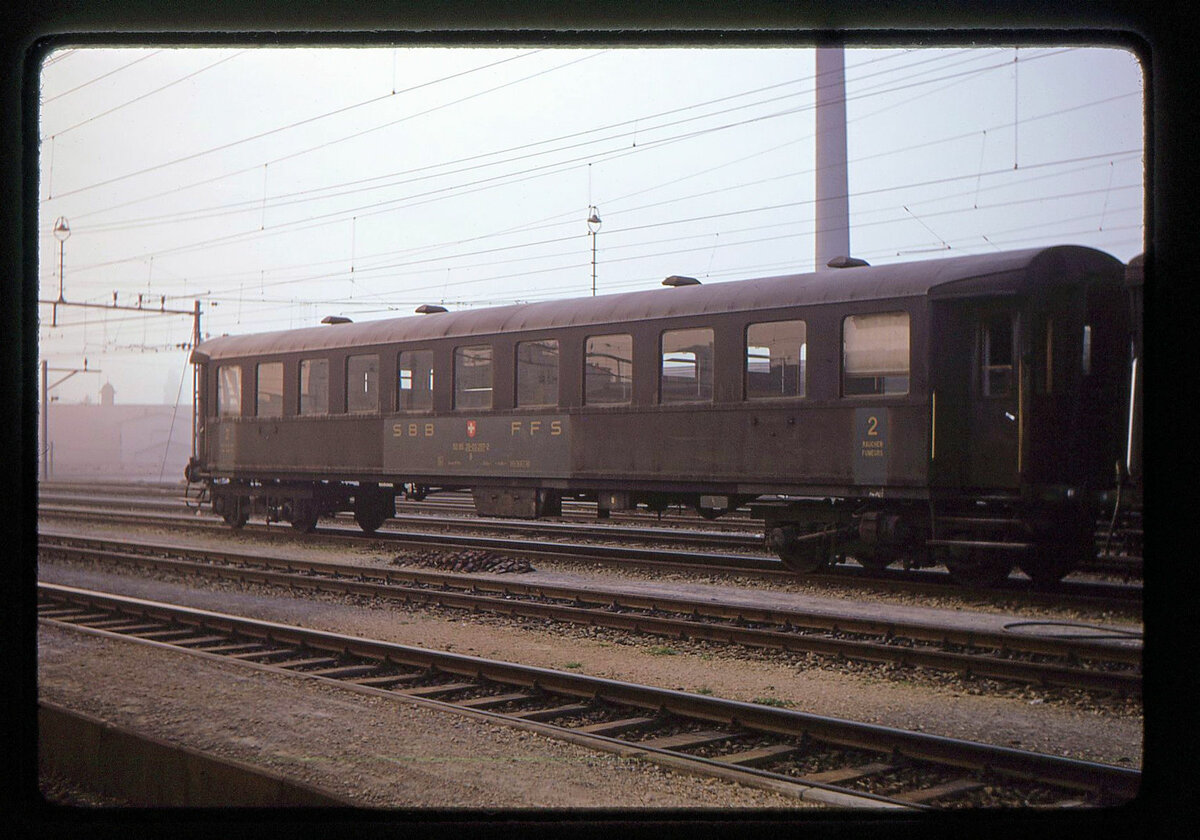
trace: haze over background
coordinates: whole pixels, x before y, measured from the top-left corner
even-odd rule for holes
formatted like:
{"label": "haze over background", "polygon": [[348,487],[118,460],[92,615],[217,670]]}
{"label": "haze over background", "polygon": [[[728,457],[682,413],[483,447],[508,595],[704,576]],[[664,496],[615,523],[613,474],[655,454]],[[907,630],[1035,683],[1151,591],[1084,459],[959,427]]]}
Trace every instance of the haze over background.
{"label": "haze over background", "polygon": [[[421,303],[441,303],[452,309],[590,295],[593,245],[585,219],[594,204],[603,223],[595,239],[597,294],[657,288],[665,276],[682,273],[710,283],[813,270],[814,51],[806,48],[86,49],[51,52],[41,71],[40,299],[58,297],[60,249],[52,227],[65,216],[72,232],[63,247],[63,298],[69,302],[113,303],[189,310],[200,300],[206,336],[314,326],[331,313],[362,320],[409,315]],[[1094,246],[1126,261],[1143,250],[1143,76],[1133,54],[1110,48],[1041,47],[949,49],[848,49],[845,56],[852,253],[875,264],[1067,243]],[[101,369],[100,375],[78,375],[53,390],[61,403],[96,401],[101,385],[112,383],[118,403],[189,403],[191,318],[61,307],[53,329],[49,306],[41,306],[40,349],[50,366]]]}

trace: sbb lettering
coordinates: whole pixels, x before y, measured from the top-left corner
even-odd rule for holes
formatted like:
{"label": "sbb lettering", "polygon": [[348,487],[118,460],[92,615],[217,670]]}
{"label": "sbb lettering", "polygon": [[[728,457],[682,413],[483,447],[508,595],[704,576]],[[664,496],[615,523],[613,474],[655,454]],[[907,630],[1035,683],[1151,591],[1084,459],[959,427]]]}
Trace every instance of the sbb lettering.
{"label": "sbb lettering", "polygon": [[423,425],[415,423],[404,424],[400,423],[394,423],[392,429],[393,437],[418,437],[422,436],[427,437],[434,437],[434,423],[426,423]]}

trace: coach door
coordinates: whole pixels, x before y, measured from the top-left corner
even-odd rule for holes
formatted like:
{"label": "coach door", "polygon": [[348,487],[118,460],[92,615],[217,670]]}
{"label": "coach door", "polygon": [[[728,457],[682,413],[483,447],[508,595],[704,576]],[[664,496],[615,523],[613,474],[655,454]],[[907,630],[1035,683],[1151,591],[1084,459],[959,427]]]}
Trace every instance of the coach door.
{"label": "coach door", "polygon": [[930,482],[936,486],[968,488],[1016,488],[1019,482],[1021,437],[1023,426],[1019,356],[1020,316],[1014,301],[1007,299],[980,301],[947,300],[934,305],[935,334],[939,336],[938,347],[930,361],[933,380]]}
{"label": "coach door", "polygon": [[975,310],[973,320],[973,356],[972,397],[970,405],[967,485],[985,488],[1018,486],[1021,466],[1020,450],[1025,420],[1020,392],[1022,383],[1018,352],[1020,316],[1009,301],[984,304]]}
{"label": "coach door", "polygon": [[1127,419],[1129,315],[1120,287],[1097,284],[1088,288],[1055,288],[1047,291],[1031,305],[1026,400],[1026,452],[1022,471],[1025,481],[1035,484],[1089,484],[1099,487],[1112,480],[1114,463],[1123,457]]}

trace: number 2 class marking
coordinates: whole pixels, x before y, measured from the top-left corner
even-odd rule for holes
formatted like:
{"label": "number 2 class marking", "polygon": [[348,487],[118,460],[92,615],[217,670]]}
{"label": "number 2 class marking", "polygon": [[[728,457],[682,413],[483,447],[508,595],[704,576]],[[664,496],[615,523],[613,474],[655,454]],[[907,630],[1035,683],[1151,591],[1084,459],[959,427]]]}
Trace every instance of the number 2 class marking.
{"label": "number 2 class marking", "polygon": [[868,416],[868,430],[867,432],[868,436],[878,436],[878,418],[875,416]]}

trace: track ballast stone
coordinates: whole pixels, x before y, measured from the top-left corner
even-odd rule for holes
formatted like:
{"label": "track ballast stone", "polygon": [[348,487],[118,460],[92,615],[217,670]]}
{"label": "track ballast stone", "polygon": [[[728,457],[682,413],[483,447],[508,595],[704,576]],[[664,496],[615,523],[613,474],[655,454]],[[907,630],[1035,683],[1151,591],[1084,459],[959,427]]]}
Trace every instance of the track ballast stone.
{"label": "track ballast stone", "polygon": [[445,571],[476,573],[481,572],[502,573],[527,573],[535,570],[527,558],[514,557],[483,550],[466,550],[458,552],[423,552],[396,556],[391,563],[400,566],[417,566]]}

